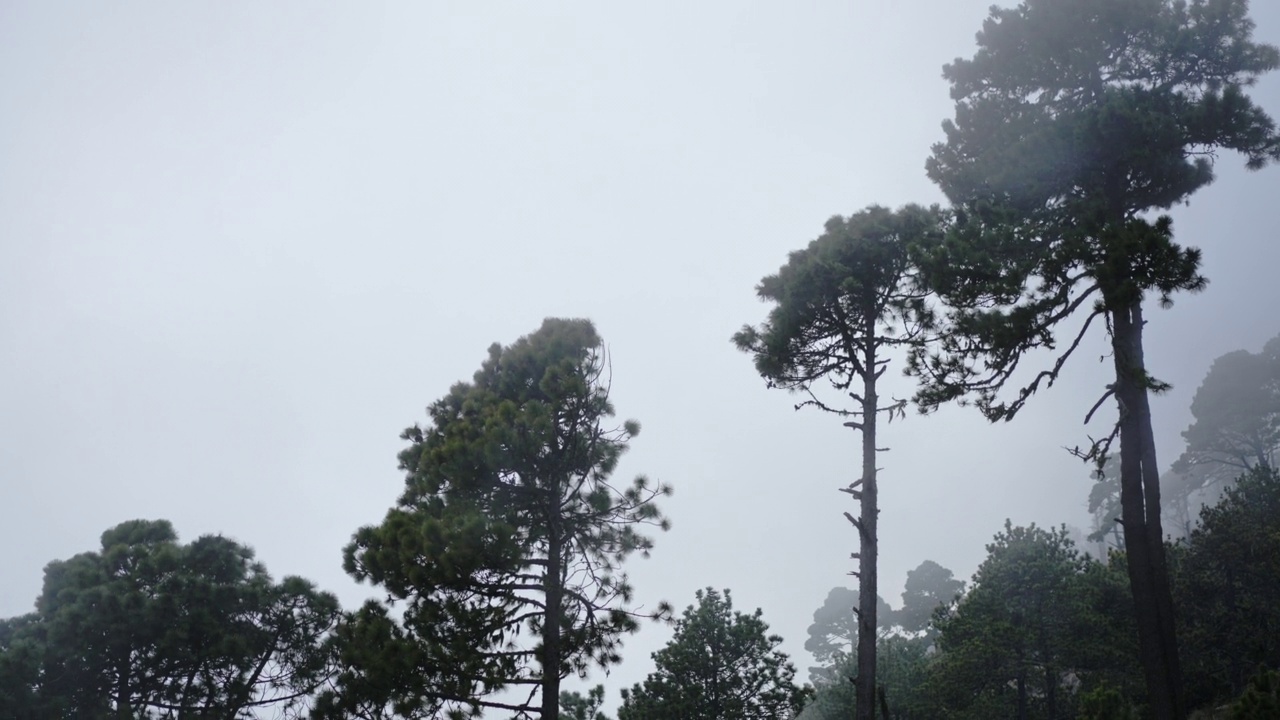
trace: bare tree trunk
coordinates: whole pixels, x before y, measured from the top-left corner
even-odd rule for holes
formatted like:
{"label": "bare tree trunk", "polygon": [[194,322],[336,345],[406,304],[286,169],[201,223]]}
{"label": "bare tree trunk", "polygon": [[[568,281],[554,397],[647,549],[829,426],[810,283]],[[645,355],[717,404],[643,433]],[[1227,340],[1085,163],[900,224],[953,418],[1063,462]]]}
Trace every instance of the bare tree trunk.
{"label": "bare tree trunk", "polygon": [[1046,664],[1045,671],[1045,690],[1047,717],[1051,720],[1058,720],[1058,714],[1057,691],[1060,678],[1057,670],[1052,664]]}
{"label": "bare tree trunk", "polygon": [[119,665],[116,687],[116,706],[117,716],[123,720],[133,720],[133,710],[131,702],[129,654],[126,650]]}
{"label": "bare tree trunk", "polygon": [[562,590],[561,541],[552,518],[552,527],[549,533],[546,573],[544,577],[545,617],[542,634],[541,720],[559,720],[559,708],[561,653],[561,624],[563,595]]}
{"label": "bare tree trunk", "polygon": [[855,711],[856,720],[875,720],[877,597],[877,525],[878,507],[876,473],[876,438],[877,420],[875,319],[872,315],[866,325],[863,365],[862,420],[862,476],[860,521],[857,525],[860,537],[859,568],[859,595],[856,700]]}
{"label": "bare tree trunk", "polygon": [[1139,651],[1153,716],[1159,720],[1182,720],[1185,716],[1182,700],[1181,675],[1177,652],[1172,600],[1164,549],[1160,512],[1160,493],[1142,342],[1142,317],[1141,300],[1112,311],[1114,363],[1116,375],[1115,394],[1119,409],[1122,519],[1130,585],[1135,605],[1139,637]]}
{"label": "bare tree trunk", "polygon": [[[1016,680],[1017,692],[1017,720],[1028,720],[1028,703],[1027,690],[1026,669],[1020,669]],[[1020,658],[1020,665],[1022,663]]]}

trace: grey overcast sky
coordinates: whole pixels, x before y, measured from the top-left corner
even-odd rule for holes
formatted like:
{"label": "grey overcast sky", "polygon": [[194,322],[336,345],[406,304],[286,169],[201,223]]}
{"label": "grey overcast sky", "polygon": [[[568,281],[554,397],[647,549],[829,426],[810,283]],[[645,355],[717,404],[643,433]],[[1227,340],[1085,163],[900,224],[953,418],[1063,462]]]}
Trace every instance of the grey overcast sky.
{"label": "grey overcast sky", "polygon": [[[612,351],[615,407],[644,425],[619,473],[644,473],[676,487],[666,506],[675,528],[658,539],[653,558],[629,564],[641,601],[689,605],[697,587],[731,588],[740,609],[762,608],[804,676],[806,628],[829,588],[846,583],[855,538],[840,512],[852,504],[834,489],[857,477],[857,437],[832,417],[792,411],[793,397],[767,389],[728,337],[766,314],[753,287],[820,232],[825,219],[870,205],[940,201],[922,166],[952,108],[940,66],[972,52],[987,0],[834,1],[317,3],[306,2],[3,2],[0,11],[0,617],[29,611],[48,561],[96,548],[100,532],[128,518],[170,518],[184,539],[219,532],[254,546],[274,575],[302,574],[353,605],[372,592],[341,573],[340,550],[357,526],[378,521],[400,491],[399,431],[425,419],[424,407],[477,369],[490,342],[510,343],[549,316],[589,316]],[[895,606],[907,571],[929,558],[968,578],[1004,521],[1086,525],[1087,469],[1061,449],[1086,440],[1082,418],[1107,381],[1098,337],[1062,380],[1009,425],[987,426],[973,410],[953,409],[891,425],[883,458],[881,593]],[[1149,315],[1149,363],[1176,388],[1154,403],[1162,462],[1176,458],[1191,396],[1214,357],[1238,348],[1257,349],[1280,330],[1275,217],[1280,168],[1247,174],[1237,156],[1220,157],[1218,182],[1174,213],[1179,240],[1204,248],[1209,290]],[[649,626],[627,643],[624,664],[604,679],[610,695],[645,676],[669,629]],[[1280,2],[1254,2],[1258,39],[1280,44]],[[1280,114],[1280,78],[1267,78],[1254,95],[1273,115]],[[905,397],[911,386],[891,373],[889,393]]]}

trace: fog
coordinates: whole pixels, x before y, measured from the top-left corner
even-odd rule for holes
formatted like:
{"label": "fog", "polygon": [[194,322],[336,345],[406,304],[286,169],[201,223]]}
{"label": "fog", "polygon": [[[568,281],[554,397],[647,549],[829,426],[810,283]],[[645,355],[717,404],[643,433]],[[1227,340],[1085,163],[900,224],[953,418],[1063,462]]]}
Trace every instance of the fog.
{"label": "fog", "polygon": [[[477,370],[491,342],[510,343],[550,316],[591,317],[609,346],[615,408],[644,426],[617,474],[646,474],[676,488],[663,507],[674,523],[649,558],[628,563],[640,602],[689,605],[699,587],[730,588],[739,610],[760,607],[804,677],[806,627],[831,586],[848,585],[857,536],[840,514],[854,504],[835,490],[859,476],[859,438],[832,416],[792,409],[797,398],[767,387],[729,336],[768,312],[753,288],[821,231],[825,219],[870,205],[941,202],[922,165],[953,107],[940,66],[972,53],[987,1],[921,0],[909,3],[535,3],[7,4],[0,8],[0,528],[0,618],[30,611],[48,561],[95,549],[101,531],[130,518],[169,518],[185,540],[218,532],[253,546],[274,575],[304,575],[351,606],[379,592],[343,574],[340,551],[357,527],[379,521],[403,486],[396,462],[402,428],[426,421],[424,407]],[[882,430],[880,544],[881,594],[895,606],[907,571],[929,558],[968,578],[1004,521],[1087,527],[1088,468],[1064,450],[1104,431],[1110,416],[1081,423],[1113,372],[1098,333],[1062,376],[1010,424],[990,425],[971,407],[910,416]],[[1240,158],[1222,154],[1216,183],[1173,212],[1178,241],[1203,248],[1208,290],[1147,314],[1147,363],[1173,390],[1152,401],[1162,465],[1177,459],[1191,397],[1214,357],[1238,348],[1256,350],[1280,330],[1280,250],[1273,223],[1278,169],[1247,173]],[[623,662],[603,681],[614,705],[618,689],[642,680],[671,630],[654,624],[626,641]],[[1280,44],[1280,4],[1255,2],[1256,39]],[[1280,114],[1280,78],[1271,75],[1253,91],[1259,105]],[[882,395],[910,396],[912,382],[889,371]]]}

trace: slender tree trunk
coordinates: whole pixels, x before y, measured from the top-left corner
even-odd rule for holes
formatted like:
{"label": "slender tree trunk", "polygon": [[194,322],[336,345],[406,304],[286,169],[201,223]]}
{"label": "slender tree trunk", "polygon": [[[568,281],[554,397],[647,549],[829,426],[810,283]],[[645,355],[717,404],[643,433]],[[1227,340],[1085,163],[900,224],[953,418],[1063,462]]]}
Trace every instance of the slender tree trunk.
{"label": "slender tree trunk", "polygon": [[1046,708],[1049,720],[1057,720],[1058,716],[1057,700],[1058,672],[1052,665],[1046,664],[1045,671],[1045,686]]}
{"label": "slender tree trunk", "polygon": [[877,422],[875,314],[868,314],[863,361],[862,424],[862,458],[861,515],[858,527],[860,538],[859,569],[859,626],[857,656],[858,669],[855,712],[856,720],[875,720],[877,597],[877,523],[878,507],[876,473],[876,436]]}
{"label": "slender tree trunk", "polygon": [[561,624],[563,595],[562,590],[563,578],[561,556],[562,552],[561,539],[557,532],[555,519],[552,517],[548,541],[547,566],[544,578],[545,614],[542,636],[542,703],[541,720],[559,720],[559,707],[561,655]]}
{"label": "slender tree trunk", "polygon": [[1024,669],[1019,671],[1016,682],[1017,686],[1017,720],[1028,720],[1028,705],[1027,690],[1026,671]]}
{"label": "slender tree trunk", "polygon": [[1181,674],[1177,653],[1172,597],[1165,557],[1161,519],[1159,480],[1143,353],[1141,300],[1112,311],[1113,346],[1116,377],[1115,394],[1119,409],[1121,453],[1121,501],[1124,538],[1130,584],[1135,605],[1139,637],[1139,651],[1153,716],[1159,720],[1183,720],[1185,713],[1182,702]]}
{"label": "slender tree trunk", "polygon": [[118,670],[116,686],[116,707],[117,717],[123,720],[133,720],[133,710],[131,702],[130,675],[131,667],[129,662],[130,654],[126,649],[118,666]]}
{"label": "slender tree trunk", "polygon": [[712,675],[711,700],[709,718],[719,719],[724,718],[724,714],[720,680],[721,676],[721,666],[722,662],[719,656],[719,631],[714,631],[711,643],[711,662],[710,666]]}

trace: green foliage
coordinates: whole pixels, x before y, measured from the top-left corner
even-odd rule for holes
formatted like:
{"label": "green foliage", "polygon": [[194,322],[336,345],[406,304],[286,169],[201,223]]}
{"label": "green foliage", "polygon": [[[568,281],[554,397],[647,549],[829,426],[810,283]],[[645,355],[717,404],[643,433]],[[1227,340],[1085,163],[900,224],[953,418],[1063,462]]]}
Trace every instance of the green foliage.
{"label": "green foliage", "polygon": [[808,694],[794,683],[795,670],[785,654],[777,649],[782,640],[778,635],[767,635],[768,627],[759,608],[751,615],[734,611],[729,591],[719,592],[709,589],[697,592],[697,604],[689,606],[676,623],[674,636],[667,646],[653,654],[656,668],[643,683],[623,692],[623,704],[619,711],[618,720],[666,720],[672,718],[695,720],[787,720],[799,711]]}
{"label": "green foliage", "polygon": [[940,229],[940,210],[911,205],[894,212],[875,205],[848,217],[834,216],[826,223],[825,232],[805,249],[793,252],[778,273],[764,278],[756,290],[761,298],[775,304],[761,328],[746,326],[732,338],[739,349],[752,354],[758,371],[772,386],[809,392],[815,383],[825,380],[838,390],[846,393],[863,373],[863,350],[866,343],[888,346],[918,343],[933,321],[926,303],[927,293],[914,282],[915,272],[909,256],[913,247],[934,241]]}
{"label": "green foliage", "polygon": [[275,584],[249,548],[219,536],[204,536],[182,546],[169,522],[134,520],[103,532],[100,550],[49,563],[35,613],[0,623],[0,708],[21,708],[16,717],[147,717],[176,708],[239,719],[257,707],[283,713],[298,711],[331,672],[332,650],[328,636],[339,614],[336,598],[293,576]]}
{"label": "green foliage", "polygon": [[1280,667],[1280,530],[1280,475],[1268,468],[1256,468],[1240,478],[1217,505],[1202,509],[1199,526],[1179,550],[1175,586],[1183,623],[1184,651],[1193,698],[1202,705],[1236,696],[1244,690],[1248,678],[1264,667]]}
{"label": "green foliage", "polygon": [[[886,634],[877,640],[877,667],[876,686],[889,710],[888,720],[924,720],[932,716],[926,703],[924,691],[930,666],[928,654],[931,643],[926,637],[910,637],[899,634]],[[856,704],[856,687],[853,681],[857,673],[856,657],[842,657],[823,681],[815,686],[814,697],[805,707],[801,719],[806,720],[843,720],[853,715]]]}
{"label": "green foliage", "polygon": [[1079,340],[1072,340],[1058,362],[1003,401],[998,394],[1025,353],[1038,348],[1057,348],[1057,325],[1080,311],[1090,320],[1103,310],[1117,310],[1152,290],[1167,300],[1172,292],[1202,288],[1198,251],[1174,245],[1168,219],[1149,222],[1138,215],[1178,203],[1212,180],[1212,152],[1219,148],[1239,151],[1252,168],[1280,156],[1280,137],[1271,119],[1247,97],[1244,89],[1280,63],[1280,51],[1253,41],[1247,0],[1027,0],[1011,9],[994,8],[978,36],[979,51],[971,60],[958,59],[944,69],[957,105],[954,119],[943,123],[947,141],[934,146],[927,171],[960,211],[946,241],[921,260],[929,281],[952,307],[952,332],[940,355],[918,353],[912,368],[928,381],[918,399],[929,406],[975,394],[980,408],[992,419],[1010,419],[1040,386],[1051,383]]}
{"label": "green foliage", "polygon": [[[335,690],[323,699],[324,717],[340,717],[359,708],[392,708],[398,713],[477,713],[484,707],[549,714],[557,711],[559,678],[618,663],[622,637],[638,628],[631,587],[620,565],[632,553],[648,554],[653,541],[638,530],[642,526],[668,526],[653,500],[671,491],[642,477],[627,485],[616,485],[610,475],[640,426],[632,420],[613,428],[602,340],[588,320],[547,319],[539,330],[506,348],[495,344],[471,383],[459,383],[428,409],[431,425],[411,427],[401,436],[411,444],[399,456],[406,478],[405,491],[380,525],[360,528],[345,552],[344,568],[355,578],[382,586],[393,601],[405,603],[400,625],[373,606],[352,618],[346,667]],[[519,691],[525,699],[495,700],[492,695],[504,689]],[[396,647],[390,665],[378,655],[381,642]],[[390,680],[417,674],[407,685]]]}
{"label": "green foliage", "polygon": [[1011,716],[1022,710],[1031,718],[1058,718],[1075,705],[1075,688],[1090,689],[1115,678],[1117,665],[1131,664],[1132,645],[1124,640],[1133,633],[1131,619],[1116,614],[1116,608],[1127,608],[1123,574],[1078,554],[1064,528],[1045,530],[1034,526],[1017,528],[1008,523],[988,547],[988,556],[975,574],[970,592],[935,615],[939,652],[929,669],[928,692],[935,708],[945,708],[949,717],[968,718]]}
{"label": "green foliage", "polygon": [[1115,688],[1102,684],[1090,691],[1081,694],[1079,720],[1139,720],[1139,714],[1133,706],[1126,700],[1121,692]]}
{"label": "green foliage", "polygon": [[42,697],[41,660],[44,650],[43,642],[35,626],[38,622],[38,617],[33,614],[0,621],[0,717],[5,720],[38,717],[55,703],[55,699]]}
{"label": "green foliage", "polygon": [[560,698],[560,709],[565,720],[610,720],[600,709],[604,701],[604,686],[597,685],[588,691],[586,697],[577,692],[562,692]]}
{"label": "green foliage", "polygon": [[449,697],[463,698],[470,687],[450,661],[445,649],[421,643],[392,616],[384,604],[370,600],[355,612],[347,615],[336,631],[339,671],[333,679],[331,689],[319,694],[312,708],[311,717],[316,719],[405,720],[435,720]]}
{"label": "green foliage", "polygon": [[1228,720],[1271,720],[1280,716],[1280,671],[1270,670],[1261,670],[1252,680],[1241,698],[1230,707]]}

